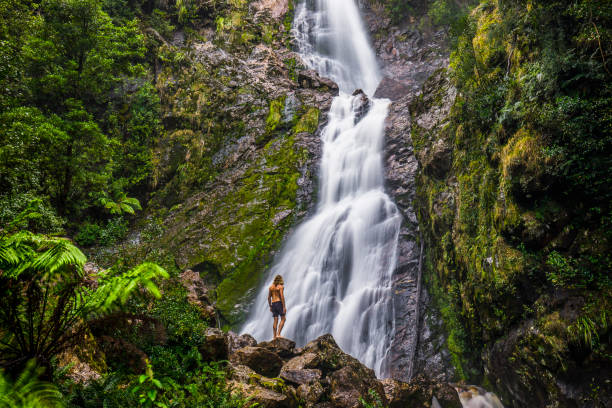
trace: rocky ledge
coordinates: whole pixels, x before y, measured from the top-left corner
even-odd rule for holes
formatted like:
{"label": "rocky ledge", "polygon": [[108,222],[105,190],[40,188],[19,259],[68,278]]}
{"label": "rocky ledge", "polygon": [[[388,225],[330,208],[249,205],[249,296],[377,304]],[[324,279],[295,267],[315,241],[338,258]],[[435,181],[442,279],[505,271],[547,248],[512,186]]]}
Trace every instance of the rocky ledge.
{"label": "rocky ledge", "polygon": [[234,392],[242,393],[263,408],[289,408],[298,407],[337,408],[364,407],[364,403],[379,406],[416,408],[438,406],[442,408],[460,408],[461,403],[453,387],[447,384],[430,381],[423,377],[417,377],[408,384],[391,379],[378,380],[373,371],[340,349],[331,335],[326,334],[310,342],[302,348],[296,348],[295,342],[282,338],[269,342],[257,342],[248,334],[240,335],[211,328],[206,332],[206,340],[200,350],[209,360],[229,360],[229,381]]}

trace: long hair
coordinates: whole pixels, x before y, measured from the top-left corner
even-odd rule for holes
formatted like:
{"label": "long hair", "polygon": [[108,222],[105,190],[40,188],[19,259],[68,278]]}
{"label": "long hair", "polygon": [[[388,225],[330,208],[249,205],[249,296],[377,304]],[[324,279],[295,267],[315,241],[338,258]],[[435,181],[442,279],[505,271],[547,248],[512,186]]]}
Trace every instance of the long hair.
{"label": "long hair", "polygon": [[274,285],[276,286],[280,285],[284,285],[284,283],[283,279],[281,275],[277,275],[274,279]]}

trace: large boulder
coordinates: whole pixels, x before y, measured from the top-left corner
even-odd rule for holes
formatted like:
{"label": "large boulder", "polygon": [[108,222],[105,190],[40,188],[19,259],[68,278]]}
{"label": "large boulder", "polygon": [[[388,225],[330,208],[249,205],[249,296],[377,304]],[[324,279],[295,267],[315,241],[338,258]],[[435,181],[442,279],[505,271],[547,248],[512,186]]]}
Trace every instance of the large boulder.
{"label": "large boulder", "polygon": [[295,349],[296,343],[292,340],[280,337],[268,342],[261,342],[256,346],[264,348],[272,352],[277,354],[283,358],[292,358],[295,354]]}
{"label": "large boulder", "polygon": [[405,383],[391,379],[385,379],[381,381],[384,388],[384,392],[386,397],[389,402],[389,408],[418,407],[431,407],[435,398],[441,408],[461,408],[462,406],[457,393],[453,387],[448,384],[439,383],[431,381],[422,376],[418,376],[409,383]]}
{"label": "large boulder", "polygon": [[371,399],[370,392],[374,391],[380,398],[382,402],[386,404],[386,399],[382,385],[376,378],[374,371],[366,367],[357,360],[340,349],[331,335],[326,334],[307,344],[303,349],[304,356],[310,354],[317,357],[308,357],[308,365],[318,369],[327,376],[326,380],[329,385],[329,401],[336,407],[361,407],[360,398]]}
{"label": "large boulder", "polygon": [[325,375],[348,365],[358,365],[362,364],[358,360],[342,351],[331,334],[325,334],[305,345],[302,350],[304,354],[308,353],[313,354],[317,357],[317,364],[309,368],[320,368]]}
{"label": "large boulder", "polygon": [[330,400],[337,408],[356,408],[362,406],[360,399],[371,400],[371,393],[375,392],[385,406],[386,404],[386,399],[382,385],[375,377],[373,370],[369,369],[361,364],[357,365],[351,364],[333,372],[328,376],[328,380],[330,387]]}
{"label": "large boulder", "polygon": [[302,369],[298,370],[286,369],[283,367],[280,373],[280,377],[289,382],[300,385],[303,384],[308,384],[319,380],[322,375],[321,370],[317,369]]}
{"label": "large boulder", "polygon": [[241,382],[231,381],[229,383],[234,392],[240,393],[241,395],[250,399],[250,401],[259,404],[256,406],[263,408],[298,408],[297,400],[284,393],[271,390],[258,385],[250,384],[245,384]]}
{"label": "large boulder", "polygon": [[249,346],[238,350],[230,356],[230,362],[233,364],[248,366],[256,372],[267,377],[277,377],[280,373],[281,368],[283,364],[282,359],[276,354],[262,347],[257,347]]}
{"label": "large boulder", "polygon": [[228,351],[229,355],[233,354],[237,350],[245,347],[252,346],[256,346],[257,342],[251,335],[247,334],[238,335],[237,333],[230,331],[227,333],[228,343]]}
{"label": "large boulder", "polygon": [[315,405],[320,400],[324,393],[324,389],[320,382],[312,382],[314,383],[300,385],[297,389],[297,395],[299,399],[305,403],[306,407],[311,407]]}
{"label": "large boulder", "polygon": [[284,364],[281,370],[280,377],[292,383],[301,385],[304,384],[309,384],[319,380],[322,376],[322,370],[315,368],[319,363],[319,359],[317,355],[312,353],[306,353],[295,357]]}
{"label": "large boulder", "polygon": [[221,329],[213,328],[206,329],[203,343],[199,345],[199,350],[205,360],[212,361],[227,360],[229,355],[228,353],[229,345],[228,337]]}

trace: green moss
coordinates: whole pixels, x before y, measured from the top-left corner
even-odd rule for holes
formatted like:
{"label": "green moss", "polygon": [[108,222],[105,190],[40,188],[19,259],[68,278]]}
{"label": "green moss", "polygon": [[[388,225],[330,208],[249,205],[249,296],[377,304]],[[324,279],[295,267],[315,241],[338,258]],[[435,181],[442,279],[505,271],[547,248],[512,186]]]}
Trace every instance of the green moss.
{"label": "green moss", "polygon": [[549,159],[543,155],[543,151],[541,138],[535,132],[522,128],[513,136],[504,148],[502,152],[501,161],[505,187],[508,192],[514,194],[520,199],[529,195],[539,193],[546,189],[545,180],[545,170]]}
{"label": "green moss", "polygon": [[[285,137],[280,140],[271,141],[266,145],[262,159],[249,172],[243,180],[238,190],[228,196],[225,202],[238,210],[232,215],[234,219],[244,220],[241,225],[230,224],[220,233],[219,238],[234,243],[235,247],[231,248],[220,247],[214,252],[208,252],[206,256],[221,265],[229,265],[228,269],[223,272],[223,280],[217,288],[217,306],[225,318],[232,324],[238,322],[246,311],[235,305],[245,306],[249,299],[248,292],[259,285],[263,270],[270,260],[268,254],[279,246],[285,232],[294,221],[293,216],[276,219],[280,213],[293,210],[296,205],[297,181],[299,177],[299,168],[306,159],[308,153],[304,150],[295,148],[293,137]],[[260,171],[265,164],[267,172]]]}
{"label": "green moss", "polygon": [[304,132],[313,133],[317,130],[319,121],[319,116],[320,112],[318,108],[314,107],[310,107],[299,119],[294,128],[294,133],[299,133]]}
{"label": "green moss", "polygon": [[270,102],[269,111],[268,115],[266,119],[266,132],[269,133],[273,132],[280,125],[282,118],[282,110],[283,112],[286,96],[284,95]]}
{"label": "green moss", "polygon": [[472,14],[473,18],[477,19],[477,29],[472,41],[473,48],[478,62],[485,66],[494,66],[503,56],[505,52],[502,36],[502,32],[501,28],[502,18],[500,13],[497,7],[492,7],[485,4],[475,9]]}

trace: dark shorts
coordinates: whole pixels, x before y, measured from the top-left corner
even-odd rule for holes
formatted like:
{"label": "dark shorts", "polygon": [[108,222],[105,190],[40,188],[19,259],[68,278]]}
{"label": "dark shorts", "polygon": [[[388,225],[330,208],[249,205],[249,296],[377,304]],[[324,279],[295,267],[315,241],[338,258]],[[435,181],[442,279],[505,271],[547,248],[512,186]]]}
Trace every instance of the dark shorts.
{"label": "dark shorts", "polygon": [[276,301],[278,302],[273,302],[271,305],[271,309],[273,316],[273,317],[284,316],[285,316],[285,313],[283,313],[283,305],[281,301]]}

